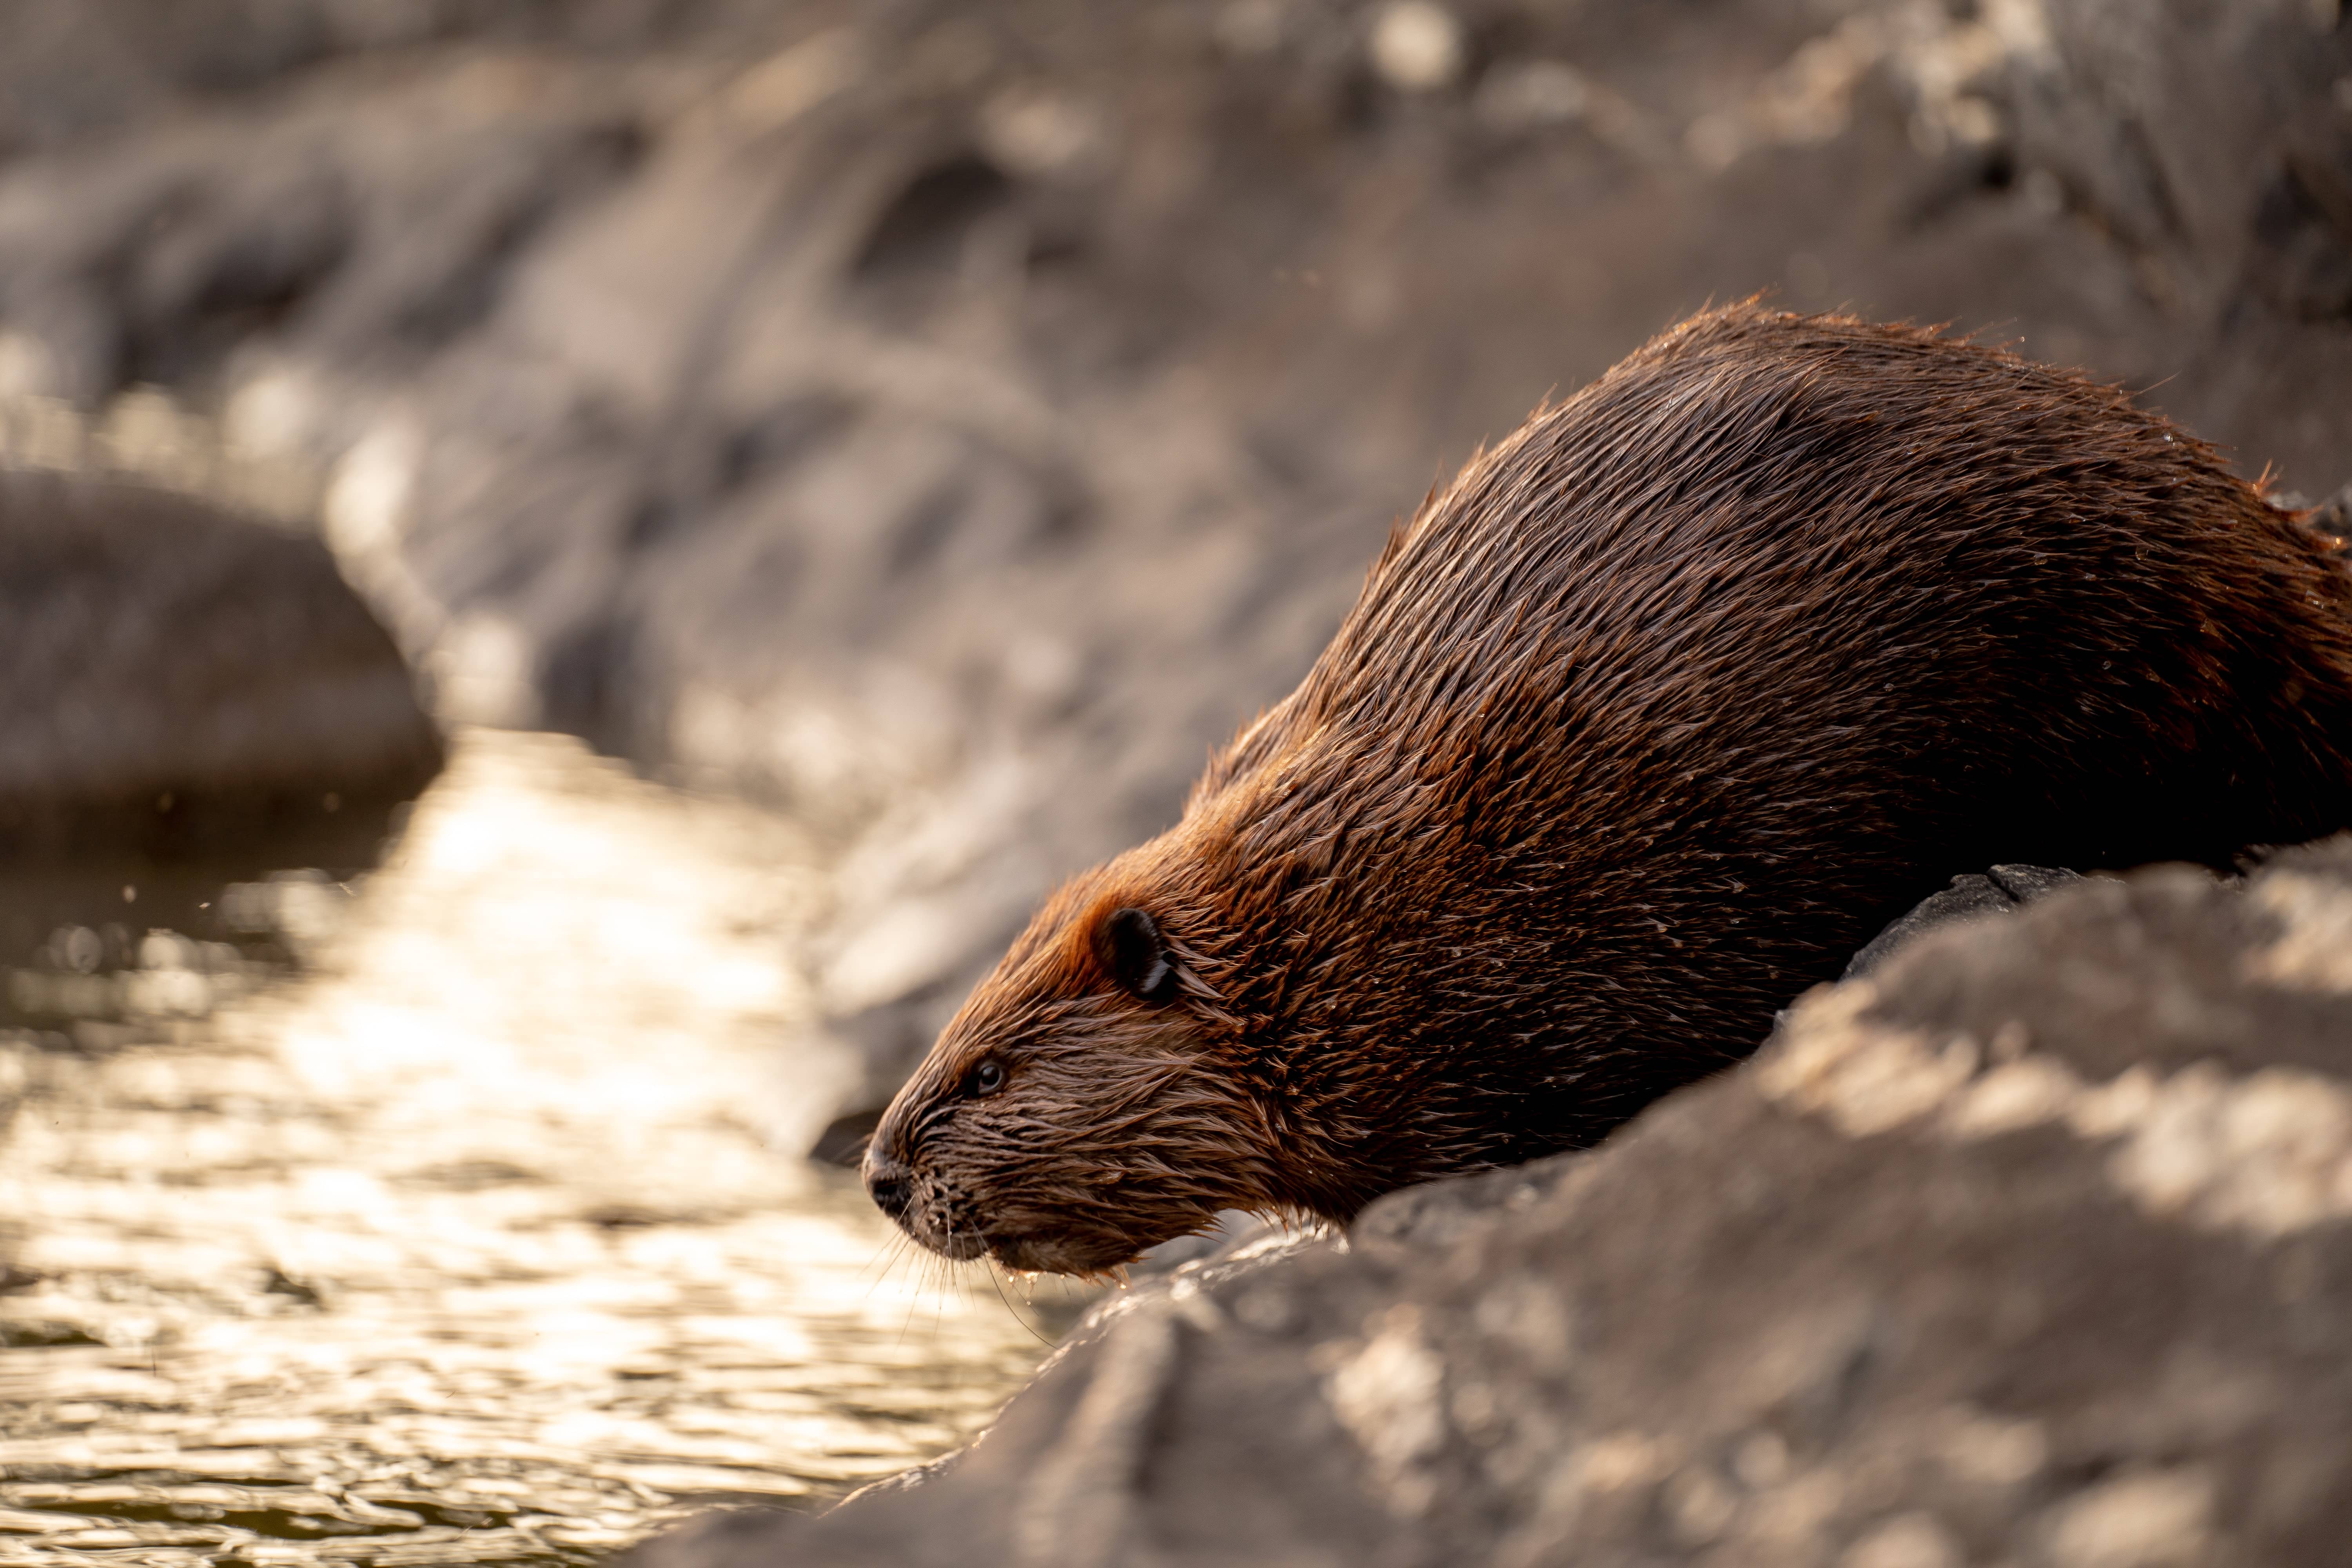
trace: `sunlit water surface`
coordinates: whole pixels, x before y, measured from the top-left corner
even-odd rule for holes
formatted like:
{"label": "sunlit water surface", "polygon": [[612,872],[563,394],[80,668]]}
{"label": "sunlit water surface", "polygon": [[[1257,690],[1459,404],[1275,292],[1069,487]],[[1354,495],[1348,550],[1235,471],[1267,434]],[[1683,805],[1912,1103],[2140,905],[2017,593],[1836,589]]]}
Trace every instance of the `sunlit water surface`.
{"label": "sunlit water surface", "polygon": [[299,974],[227,988],[228,1002],[196,1018],[205,984],[163,943],[128,984],[131,1028],[0,1037],[0,1563],[478,1563],[589,1561],[714,1500],[819,1500],[968,1436],[1034,1366],[1067,1299],[1016,1310],[984,1273],[947,1278],[906,1253],[847,1174],[796,1157],[832,1102],[824,1059],[788,1046],[806,1004],[787,956],[825,898],[816,856],[784,823],[646,784],[558,737],[469,733],[383,868],[356,887],[297,882],[284,921],[307,961]]}

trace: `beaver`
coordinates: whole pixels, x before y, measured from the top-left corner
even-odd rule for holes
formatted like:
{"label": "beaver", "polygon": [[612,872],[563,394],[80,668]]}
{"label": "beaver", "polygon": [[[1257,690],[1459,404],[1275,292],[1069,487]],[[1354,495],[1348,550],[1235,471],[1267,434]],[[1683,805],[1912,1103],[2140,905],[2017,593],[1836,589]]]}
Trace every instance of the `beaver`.
{"label": "beaver", "polygon": [[1233,1209],[1343,1222],[1386,1190],[1590,1144],[1661,1095],[1750,1052],[1790,1001],[1953,873],[2002,861],[2092,868],[2177,859],[2225,868],[2246,847],[2305,840],[2352,822],[2352,578],[2322,536],[2230,471],[2220,455],[2109,386],[1932,331],[1774,311],[1748,302],[1689,320],[1479,455],[1390,536],[1355,605],[1302,683],[1213,757],[1172,828],[1061,887],[957,1015],[877,1125],[864,1172],[877,1203],[927,1247],[1028,1270],[1097,1273]]}

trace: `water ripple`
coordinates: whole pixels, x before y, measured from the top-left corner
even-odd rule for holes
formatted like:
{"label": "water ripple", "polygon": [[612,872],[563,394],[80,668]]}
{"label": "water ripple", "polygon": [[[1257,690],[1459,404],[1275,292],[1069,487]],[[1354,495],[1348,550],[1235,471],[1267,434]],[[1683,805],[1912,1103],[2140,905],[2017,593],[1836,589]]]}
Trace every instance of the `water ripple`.
{"label": "water ripple", "polygon": [[56,1560],[153,1564],[584,1563],[711,1501],[815,1500],[935,1454],[971,1432],[1034,1364],[1066,1300],[1016,1316],[985,1276],[949,1276],[907,1255],[848,1177],[795,1155],[835,1106],[845,1065],[782,1047],[808,1007],[788,954],[826,900],[819,856],[785,823],[644,784],[558,737],[468,733],[387,864],[350,895],[302,879],[288,940],[309,948],[304,973],[248,987],[205,1018],[138,1015],[103,1037],[0,1032],[0,1565]]}

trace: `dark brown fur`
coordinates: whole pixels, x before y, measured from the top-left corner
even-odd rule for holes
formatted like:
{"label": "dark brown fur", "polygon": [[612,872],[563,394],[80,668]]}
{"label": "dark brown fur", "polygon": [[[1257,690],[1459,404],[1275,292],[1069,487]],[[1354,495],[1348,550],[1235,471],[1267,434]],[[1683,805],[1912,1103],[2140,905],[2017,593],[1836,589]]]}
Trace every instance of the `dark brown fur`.
{"label": "dark brown fur", "polygon": [[[1750,1051],[1780,1008],[1950,874],[2002,860],[2098,868],[2176,858],[2226,865],[2243,846],[2308,839],[2352,821],[2352,576],[2200,443],[2079,377],[1923,331],[1740,307],[1707,313],[1664,335],[1471,464],[1390,540],[1355,608],[1302,685],[1213,760],[1176,827],[1063,887],[959,1015],[884,1119],[867,1162],[876,1195],[927,1247],[1033,1268],[1097,1270],[1232,1208],[1345,1217],[1397,1185],[1591,1143],[1659,1095]],[[1110,918],[1136,908],[1158,927],[1169,975],[1122,947]]]}

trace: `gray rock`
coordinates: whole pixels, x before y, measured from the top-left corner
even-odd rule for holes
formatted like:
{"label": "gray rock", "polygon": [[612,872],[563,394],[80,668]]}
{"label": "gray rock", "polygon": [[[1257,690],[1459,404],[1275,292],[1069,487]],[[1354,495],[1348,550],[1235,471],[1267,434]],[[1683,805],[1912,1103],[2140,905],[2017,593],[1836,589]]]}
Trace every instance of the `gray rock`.
{"label": "gray rock", "polygon": [[1850,960],[1841,978],[1850,980],[1864,976],[1880,967],[1895,952],[1927,931],[1958,921],[2010,913],[2053,889],[2081,879],[2081,874],[2069,869],[2001,864],[1985,873],[1957,876],[1947,889],[1935,894],[1890,924]]}
{"label": "gray rock", "polygon": [[[226,853],[265,839],[295,855],[372,816],[378,832],[392,804],[413,797],[440,766],[441,745],[391,638],[341,578],[320,542],[226,514],[179,496],[47,474],[0,472],[0,635],[8,649],[0,679],[0,866],[15,868],[97,852],[172,859]],[[369,848],[325,863],[365,862]]]}
{"label": "gray rock", "polygon": [[493,47],[555,42],[601,50],[657,46],[692,29],[685,12],[708,26],[714,13],[732,22],[740,33],[754,33],[765,7],[737,0],[683,6],[667,0],[211,0],[198,6],[181,0],[82,0],[62,6],[38,0],[0,0],[0,34],[10,45],[0,58],[0,155],[66,146],[200,106],[275,88],[290,75],[458,39]]}
{"label": "gray rock", "polygon": [[1596,1151],[1396,1194],[1368,1209],[1349,1237],[1196,1263],[1100,1309],[981,1441],[916,1486],[864,1496],[821,1518],[730,1515],[654,1541],[630,1560],[640,1568],[948,1563],[1841,1564],[2335,1563],[2352,1526],[2352,838],[2284,856],[2241,889],[2170,868],[2072,884],[2012,915],[1929,932],[1868,979],[1815,992],[1754,1061],[1662,1103]]}

